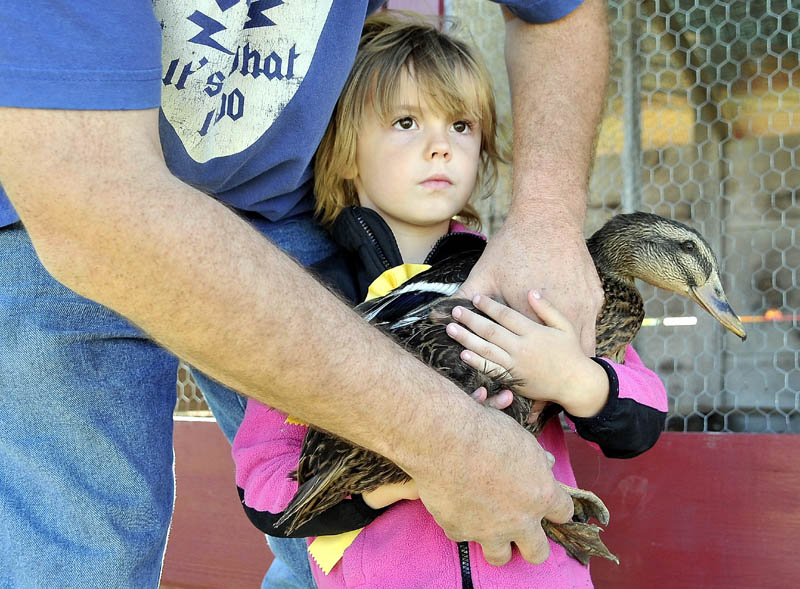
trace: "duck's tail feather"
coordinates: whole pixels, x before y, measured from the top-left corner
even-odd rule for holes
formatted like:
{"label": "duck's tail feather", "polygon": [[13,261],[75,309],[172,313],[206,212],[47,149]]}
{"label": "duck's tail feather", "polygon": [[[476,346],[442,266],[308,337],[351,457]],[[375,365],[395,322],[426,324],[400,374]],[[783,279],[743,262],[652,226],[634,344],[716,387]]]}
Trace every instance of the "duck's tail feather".
{"label": "duck's tail feather", "polygon": [[339,479],[346,469],[346,458],[340,458],[331,468],[313,476],[299,486],[298,490],[284,511],[282,517],[277,521],[277,526],[285,526],[286,532],[290,534],[316,516],[343,500],[347,495],[346,491],[336,484]]}

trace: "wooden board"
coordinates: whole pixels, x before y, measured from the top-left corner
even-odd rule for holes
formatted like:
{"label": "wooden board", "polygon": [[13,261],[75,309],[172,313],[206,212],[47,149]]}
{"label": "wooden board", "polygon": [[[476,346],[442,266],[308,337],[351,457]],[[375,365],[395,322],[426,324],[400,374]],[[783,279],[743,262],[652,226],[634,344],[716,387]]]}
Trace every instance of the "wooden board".
{"label": "wooden board", "polygon": [[621,565],[593,559],[592,574],[597,589],[616,587],[699,588],[786,588],[800,584],[800,560],[797,556],[800,513],[794,496],[800,487],[800,436],[751,434],[700,434],[666,433],[652,450],[635,459],[619,461],[604,458],[573,435],[568,441],[579,484],[596,492],[610,508],[611,521],[603,537],[608,547],[620,557]]}
{"label": "wooden board", "polygon": [[174,438],[177,496],[161,583],[163,587],[187,589],[192,588],[249,589],[258,588],[272,559],[264,536],[250,523],[241,507],[234,480],[234,470],[229,444],[215,423],[176,421]]}
{"label": "wooden board", "polygon": [[[793,496],[800,487],[800,435],[665,433],[653,450],[633,460],[608,460],[570,433],[568,442],[579,484],[598,493],[611,510],[611,523],[602,538],[620,558],[621,566],[593,559],[592,572],[597,589],[623,588],[784,588],[800,584],[800,559],[796,554],[800,515]],[[176,422],[175,441],[178,496],[162,580],[164,587],[257,588],[271,559],[262,535],[248,523],[235,491],[229,445],[214,423]]]}

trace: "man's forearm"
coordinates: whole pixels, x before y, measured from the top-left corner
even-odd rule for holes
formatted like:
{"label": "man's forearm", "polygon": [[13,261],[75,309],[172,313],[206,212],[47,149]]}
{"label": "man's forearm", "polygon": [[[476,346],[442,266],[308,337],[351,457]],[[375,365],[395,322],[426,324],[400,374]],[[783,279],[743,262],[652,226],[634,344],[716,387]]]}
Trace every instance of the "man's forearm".
{"label": "man's forearm", "polygon": [[585,198],[595,139],[604,101],[608,76],[609,46],[606,6],[602,0],[587,0],[570,15],[553,23],[542,25],[528,25],[506,12],[506,58],[511,88],[514,129],[513,159],[514,167],[512,215],[520,214],[530,219],[541,219],[548,224],[582,231],[586,205]]}
{"label": "man's forearm", "polygon": [[[6,110],[0,114],[0,128],[11,129],[11,117],[32,132],[32,140],[19,139],[0,147],[0,177],[27,228],[46,267],[70,288],[123,314],[172,351],[226,385],[391,457],[402,465],[424,455],[430,444],[449,444],[447,424],[432,429],[427,422],[443,400],[466,420],[478,408],[463,393],[407,354],[366,323],[226,207],[172,177],[163,164],[155,137],[142,142],[126,134],[137,125],[155,127],[155,113],[56,113]],[[36,131],[50,130],[49,144],[41,144]]]}
{"label": "man's forearm", "polygon": [[166,170],[158,142],[157,111],[121,112],[77,112],[0,109],[0,178],[48,270],[69,287],[122,313],[170,349],[221,382],[390,458],[416,481],[421,499],[450,538],[480,541],[486,561],[500,565],[509,560],[512,541],[529,562],[542,562],[550,549],[540,525],[542,518],[564,523],[572,514],[572,501],[556,484],[537,441],[503,413],[486,409],[373,329],[223,205],[174,179]]}

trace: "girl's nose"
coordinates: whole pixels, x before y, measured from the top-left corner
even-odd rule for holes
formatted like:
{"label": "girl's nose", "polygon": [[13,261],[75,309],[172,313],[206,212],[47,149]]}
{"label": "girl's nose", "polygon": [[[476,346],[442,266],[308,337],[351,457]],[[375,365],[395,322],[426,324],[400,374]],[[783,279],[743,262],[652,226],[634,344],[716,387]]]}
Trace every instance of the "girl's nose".
{"label": "girl's nose", "polygon": [[439,158],[449,161],[451,157],[451,146],[447,136],[446,130],[436,130],[432,132],[428,142],[427,151],[428,157],[433,160]]}

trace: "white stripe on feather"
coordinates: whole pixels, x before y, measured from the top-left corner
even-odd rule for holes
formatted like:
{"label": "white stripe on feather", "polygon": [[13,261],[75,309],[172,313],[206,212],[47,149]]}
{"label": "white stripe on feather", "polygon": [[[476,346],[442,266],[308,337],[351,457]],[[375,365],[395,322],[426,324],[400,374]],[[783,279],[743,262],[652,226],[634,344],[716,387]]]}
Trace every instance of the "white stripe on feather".
{"label": "white stripe on feather", "polygon": [[412,292],[431,292],[440,294],[444,296],[449,296],[455,293],[460,286],[460,283],[417,282],[412,284],[402,285],[393,291],[388,295],[386,295],[388,300],[366,315],[365,320],[370,321],[376,317],[382,310],[399,296],[405,293]]}

